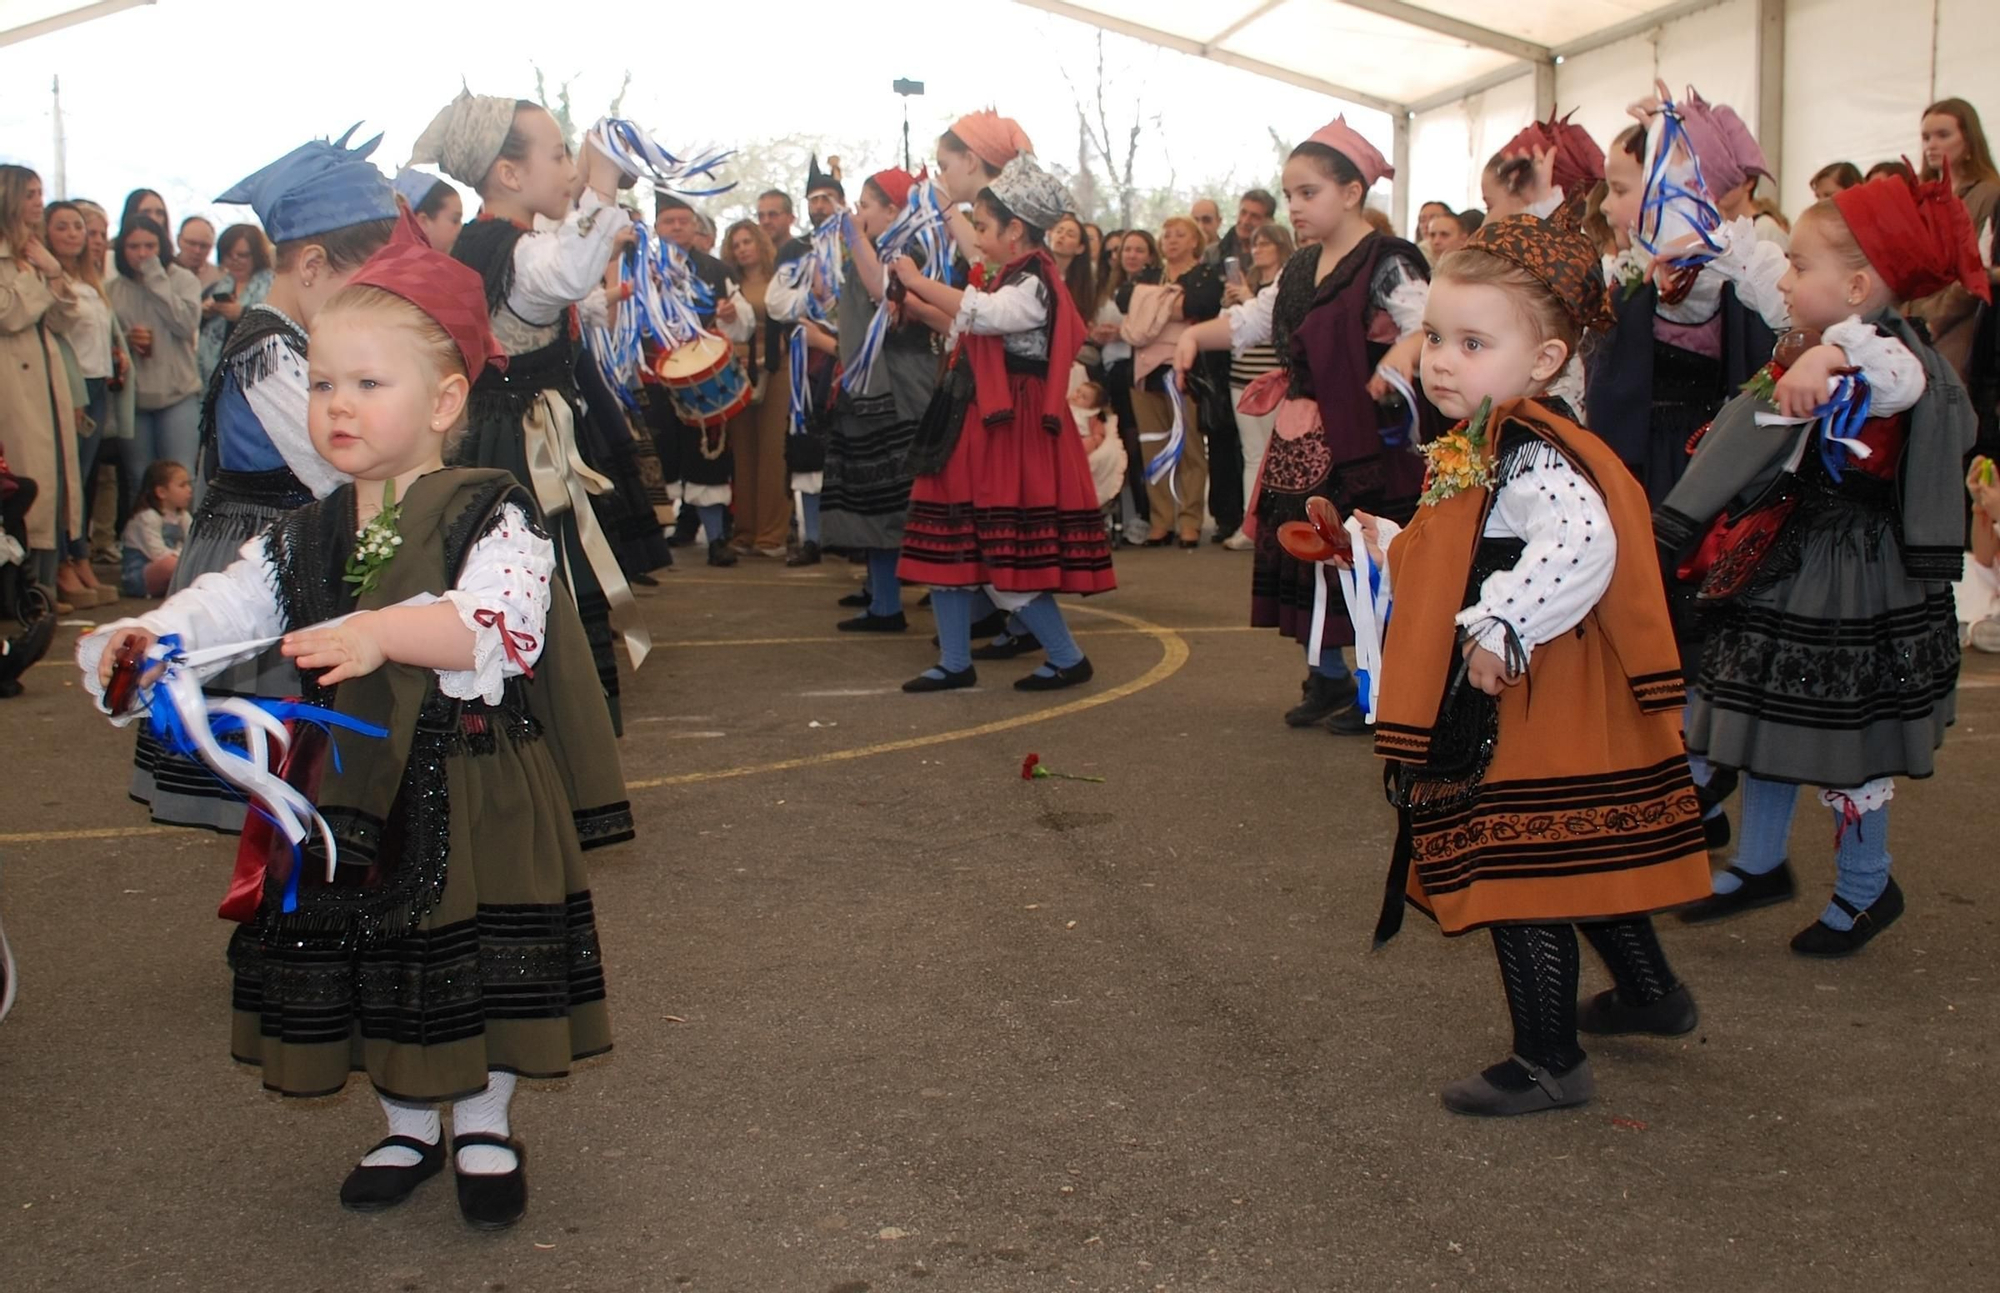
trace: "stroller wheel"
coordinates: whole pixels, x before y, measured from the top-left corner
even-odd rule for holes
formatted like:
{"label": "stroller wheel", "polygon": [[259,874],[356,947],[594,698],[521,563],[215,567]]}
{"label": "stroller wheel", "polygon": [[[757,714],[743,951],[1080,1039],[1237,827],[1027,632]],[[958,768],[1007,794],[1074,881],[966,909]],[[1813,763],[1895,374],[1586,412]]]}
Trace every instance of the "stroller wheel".
{"label": "stroller wheel", "polygon": [[30,582],[25,584],[17,599],[17,618],[24,628],[42,618],[55,615],[55,602],[41,586]]}

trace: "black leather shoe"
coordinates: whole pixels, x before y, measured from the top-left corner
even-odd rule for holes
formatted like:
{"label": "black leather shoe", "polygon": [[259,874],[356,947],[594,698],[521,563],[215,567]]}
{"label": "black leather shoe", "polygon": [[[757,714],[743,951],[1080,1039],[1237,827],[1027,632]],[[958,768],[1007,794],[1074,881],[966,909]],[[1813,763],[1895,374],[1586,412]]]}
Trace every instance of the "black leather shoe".
{"label": "black leather shoe", "polygon": [[1336,711],[1320,722],[1320,726],[1336,736],[1360,736],[1372,738],[1375,732],[1375,725],[1366,721],[1364,712],[1357,702]]}
{"label": "black leather shoe", "polygon": [[837,626],[838,631],[876,633],[904,633],[908,628],[906,615],[900,611],[892,615],[884,616],[870,612],[839,622]]}
{"label": "black leather shoe", "polygon": [[1795,883],[1787,860],[1768,873],[1753,875],[1733,865],[1725,869],[1740,880],[1739,888],[1730,894],[1713,894],[1682,909],[1677,916],[1685,924],[1706,924],[1729,918],[1751,910],[1788,901],[1796,895]]}
{"label": "black leather shoe", "polygon": [[392,1134],[370,1149],[369,1153],[392,1147],[409,1149],[420,1155],[419,1162],[408,1166],[356,1166],[343,1181],[339,1195],[341,1207],[357,1212],[381,1211],[401,1204],[422,1183],[439,1173],[444,1166],[446,1147],[441,1137],[439,1143],[428,1144],[413,1137]]}
{"label": "black leather shoe", "polygon": [[[516,1140],[487,1133],[467,1133],[454,1136],[454,1168],[460,1213],[468,1224],[481,1230],[504,1230],[516,1224],[525,1215],[528,1193],[525,1171],[525,1146]],[[475,1145],[484,1145],[511,1151],[516,1156],[516,1166],[512,1171],[500,1174],[471,1174],[457,1169],[456,1150]]]}
{"label": "black leather shoe", "polygon": [[961,689],[974,686],[977,681],[976,667],[970,667],[960,672],[944,672],[943,677],[937,678],[924,673],[903,684],[901,689],[908,693],[919,694]]}
{"label": "black leather shoe", "polygon": [[1026,654],[1040,651],[1044,649],[1034,634],[1024,634],[1018,635],[1002,634],[996,639],[974,648],[971,653],[973,660],[1007,660]]}
{"label": "black leather shoe", "polygon": [[1050,665],[1053,674],[1032,673],[1018,680],[1013,685],[1015,690],[1026,692],[1053,691],[1089,682],[1095,673],[1089,659],[1085,658],[1066,668]]}
{"label": "black leather shoe", "polygon": [[739,556],[723,540],[709,543],[707,560],[707,564],[712,567],[733,567],[739,563]]}
{"label": "black leather shoe", "polygon": [[1794,937],[1789,946],[1798,955],[1820,958],[1842,958],[1857,952],[1904,913],[1905,903],[1901,890],[1892,877],[1882,895],[1865,910],[1858,909],[1836,894],[1831,900],[1854,920],[1850,930],[1836,930],[1821,921],[1816,921]]}
{"label": "black leather shoe", "polygon": [[872,599],[866,591],[859,591],[842,597],[837,602],[840,607],[848,608],[864,609],[872,604]]}
{"label": "black leather shoe", "polygon": [[1441,1093],[1441,1101],[1450,1112],[1479,1117],[1508,1117],[1585,1104],[1594,1097],[1594,1078],[1587,1059],[1558,1074],[1512,1055],[1506,1062],[1446,1086]]}
{"label": "black leather shoe", "polygon": [[815,542],[805,542],[800,545],[799,549],[786,559],[786,566],[794,568],[820,564],[822,560],[820,545]]}
{"label": "black leather shoe", "polygon": [[1318,724],[1339,710],[1354,704],[1357,693],[1351,679],[1330,679],[1312,672],[1301,686],[1302,701],[1284,715],[1284,721],[1288,726],[1302,728]]}
{"label": "black leather shoe", "polygon": [[1607,990],[1578,1005],[1578,1027],[1581,1032],[1596,1035],[1648,1035],[1670,1037],[1683,1035],[1693,1030],[1699,1023],[1698,1008],[1684,984],[1648,1006],[1636,1007],[1625,1004],[1615,990]]}

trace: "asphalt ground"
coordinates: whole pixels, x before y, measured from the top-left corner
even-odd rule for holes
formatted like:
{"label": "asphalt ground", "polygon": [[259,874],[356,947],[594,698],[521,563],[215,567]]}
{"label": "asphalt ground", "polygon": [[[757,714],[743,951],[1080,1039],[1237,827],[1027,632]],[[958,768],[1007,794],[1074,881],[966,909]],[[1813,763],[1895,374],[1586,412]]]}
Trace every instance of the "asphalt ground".
{"label": "asphalt ground", "polygon": [[[838,563],[799,573],[753,558],[731,572],[684,565],[643,598],[657,652],[627,686],[623,759],[642,836],[591,858],[618,1048],[561,1083],[522,1084],[513,1125],[530,1147],[530,1216],[499,1236],[467,1230],[441,1177],[391,1214],[352,1216],[334,1203],[341,1176],[384,1128],[364,1081],[329,1101],[280,1101],[226,1057],[225,929],[214,916],[234,853],[219,837],[153,829],[125,795],[131,740],[96,718],[61,662],[31,670],[28,694],[0,706],[0,911],[20,962],[21,1000],[0,1031],[0,1290],[594,1291],[1707,1289],[1964,1289],[2000,1286],[1995,1123],[1982,1094],[1996,1073],[1995,828],[1982,811],[2000,767],[2000,659],[1973,656],[1938,777],[1899,788],[1892,843],[1909,915],[1850,962],[1804,962],[1786,949],[1831,889],[1831,821],[1804,802],[1792,852],[1806,896],[1717,928],[1663,927],[1668,950],[1704,1012],[1689,1038],[1594,1044],[1600,1099],[1584,1109],[1490,1124],[1444,1113],[1438,1087],[1505,1054],[1507,1018],[1486,939],[1444,940],[1418,919],[1384,952],[1369,950],[1393,823],[1366,743],[1280,725],[1303,671],[1295,649],[1244,624],[1248,558],[1211,548],[1120,553],[1121,590],[1073,610],[1098,680],[1051,696],[1013,692],[1029,661],[986,666],[977,691],[911,698],[896,687],[932,660],[927,613],[901,639],[835,634],[835,599],[859,574]],[[1025,754],[1104,782],[1020,780]],[[1605,980],[1586,952],[1585,992]]]}

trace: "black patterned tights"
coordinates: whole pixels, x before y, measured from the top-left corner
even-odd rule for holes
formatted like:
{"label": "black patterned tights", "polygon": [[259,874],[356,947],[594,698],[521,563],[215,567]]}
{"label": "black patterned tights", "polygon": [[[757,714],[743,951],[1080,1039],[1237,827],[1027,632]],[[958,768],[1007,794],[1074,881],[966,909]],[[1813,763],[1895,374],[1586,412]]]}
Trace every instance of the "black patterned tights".
{"label": "black patterned tights", "polygon": [[1576,931],[1580,928],[1609,968],[1622,1002],[1634,1006],[1645,1006],[1673,992],[1679,985],[1667,963],[1649,918],[1609,922],[1494,926],[1492,933],[1514,1031],[1514,1052],[1525,1060],[1556,1072],[1567,1071],[1585,1056],[1578,1043],[1577,1018],[1580,960]]}

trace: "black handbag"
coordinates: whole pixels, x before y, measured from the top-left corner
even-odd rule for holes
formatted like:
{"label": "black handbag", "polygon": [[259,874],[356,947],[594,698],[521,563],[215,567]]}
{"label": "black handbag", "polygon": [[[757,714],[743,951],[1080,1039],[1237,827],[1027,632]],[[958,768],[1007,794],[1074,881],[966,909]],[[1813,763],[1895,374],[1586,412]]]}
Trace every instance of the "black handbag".
{"label": "black handbag", "polygon": [[974,384],[969,363],[957,362],[948,366],[934,391],[916,430],[906,461],[911,476],[931,475],[941,472],[953,454],[974,401]]}

